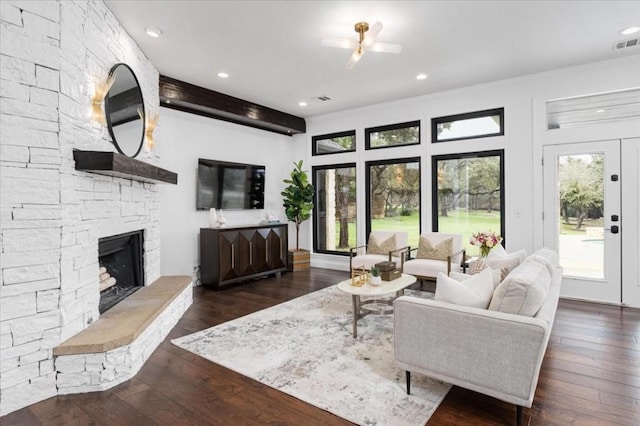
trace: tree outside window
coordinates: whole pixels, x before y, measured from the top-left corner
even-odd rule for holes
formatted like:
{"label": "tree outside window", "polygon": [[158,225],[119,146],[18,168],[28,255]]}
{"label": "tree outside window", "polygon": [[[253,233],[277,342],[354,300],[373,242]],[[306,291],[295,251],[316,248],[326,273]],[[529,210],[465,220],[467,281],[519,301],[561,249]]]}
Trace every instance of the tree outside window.
{"label": "tree outside window", "polygon": [[356,228],[355,224],[357,211],[356,202],[356,171],[355,164],[319,166],[313,168],[313,184],[316,190],[316,201],[314,215],[314,248],[315,252],[340,253],[348,253],[349,247],[356,246]]}
{"label": "tree outside window", "polygon": [[372,230],[401,231],[407,232],[409,236],[409,244],[417,247],[420,230],[420,163],[418,158],[407,159],[389,160],[367,163],[367,177],[369,190],[368,205],[368,221],[367,225],[368,233]]}
{"label": "tree outside window", "polygon": [[[435,231],[462,234],[465,243],[470,239],[472,234],[481,231],[493,231],[501,234],[504,239],[503,152],[499,151],[459,154],[433,157],[433,180],[434,190],[433,227]],[[473,246],[467,246],[467,252],[472,255],[477,255],[478,248]]]}

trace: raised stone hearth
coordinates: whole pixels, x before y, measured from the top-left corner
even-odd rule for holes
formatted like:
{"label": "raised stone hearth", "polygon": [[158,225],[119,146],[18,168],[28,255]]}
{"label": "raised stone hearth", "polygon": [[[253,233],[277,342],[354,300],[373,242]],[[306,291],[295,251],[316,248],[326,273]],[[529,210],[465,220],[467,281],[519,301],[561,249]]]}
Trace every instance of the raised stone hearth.
{"label": "raised stone hearth", "polygon": [[175,325],[192,302],[191,277],[185,276],[164,276],[133,294],[102,315],[100,319],[84,330],[53,349],[59,394],[66,394],[106,390],[129,379],[138,372],[144,363]]}

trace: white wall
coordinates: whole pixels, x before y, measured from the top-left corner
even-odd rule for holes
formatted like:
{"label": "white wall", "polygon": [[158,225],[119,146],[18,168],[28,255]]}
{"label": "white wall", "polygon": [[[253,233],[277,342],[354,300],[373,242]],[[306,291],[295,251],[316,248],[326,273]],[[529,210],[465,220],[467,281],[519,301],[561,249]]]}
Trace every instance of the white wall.
{"label": "white wall", "polygon": [[[622,138],[640,134],[638,123],[622,122],[574,130],[546,131],[545,102],[551,99],[611,91],[640,86],[640,56],[636,56],[496,82],[315,117],[307,120],[307,134],[294,136],[295,157],[305,158],[309,168],[314,165],[356,162],[359,187],[358,198],[358,242],[365,243],[365,177],[364,162],[382,158],[422,157],[422,230],[429,230],[431,226],[431,155],[498,149],[505,149],[505,233],[508,250],[526,249],[529,253],[542,246],[542,183],[541,168],[542,146],[551,143]],[[500,107],[505,107],[505,136],[431,144],[430,123],[431,118]],[[421,145],[364,151],[364,128],[408,121],[421,119]],[[311,136],[356,129],[357,152],[311,157]],[[348,258],[314,253],[311,265],[348,270]],[[312,247],[312,228],[306,225],[301,236],[301,244]]]}
{"label": "white wall", "polygon": [[[196,210],[196,190],[198,158],[266,165],[265,210],[224,210],[227,226],[251,224],[257,224],[267,211],[273,210],[281,221],[286,222],[280,192],[284,189],[283,179],[288,178],[295,158],[292,152],[293,139],[287,136],[161,107],[156,137],[157,151],[161,159],[160,166],[178,173],[178,185],[160,185],[160,201],[162,208],[160,213],[162,262],[161,271],[162,275],[192,274],[194,266],[199,265],[199,229],[208,226],[208,211]],[[294,228],[289,224],[289,247],[295,241]]]}

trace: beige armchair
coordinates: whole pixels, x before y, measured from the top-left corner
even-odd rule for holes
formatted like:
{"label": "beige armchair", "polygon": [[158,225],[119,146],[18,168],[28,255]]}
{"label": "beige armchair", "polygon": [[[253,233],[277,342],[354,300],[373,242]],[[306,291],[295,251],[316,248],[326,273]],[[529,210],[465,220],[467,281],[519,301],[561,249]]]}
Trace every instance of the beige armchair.
{"label": "beige armchair", "polygon": [[[426,239],[429,243],[431,250],[425,250],[428,256],[434,258],[425,258],[416,256],[425,254],[420,252],[423,247],[422,243],[418,248],[408,250],[407,255],[402,257],[401,268],[403,273],[414,275],[418,280],[435,281],[439,271],[447,275],[452,271],[459,272],[466,255],[466,251],[463,245],[462,234],[454,234],[434,232],[429,232],[420,234],[421,240]],[[443,252],[445,241],[451,237],[451,249]]]}
{"label": "beige armchair", "polygon": [[377,263],[387,261],[394,261],[397,267],[401,268],[401,255],[409,250],[408,244],[408,235],[406,232],[386,231],[371,231],[367,244],[350,248],[350,270],[355,267],[364,267],[368,270]]}

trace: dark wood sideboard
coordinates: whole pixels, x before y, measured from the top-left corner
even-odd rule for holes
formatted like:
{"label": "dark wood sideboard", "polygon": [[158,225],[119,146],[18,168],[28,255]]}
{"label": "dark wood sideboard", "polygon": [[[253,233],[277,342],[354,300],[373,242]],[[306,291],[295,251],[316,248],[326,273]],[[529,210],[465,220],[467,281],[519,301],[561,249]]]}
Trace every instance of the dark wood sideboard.
{"label": "dark wood sideboard", "polygon": [[226,285],[257,277],[287,271],[288,234],[286,222],[276,224],[219,228],[200,228],[200,263],[201,281],[203,285],[219,289]]}

